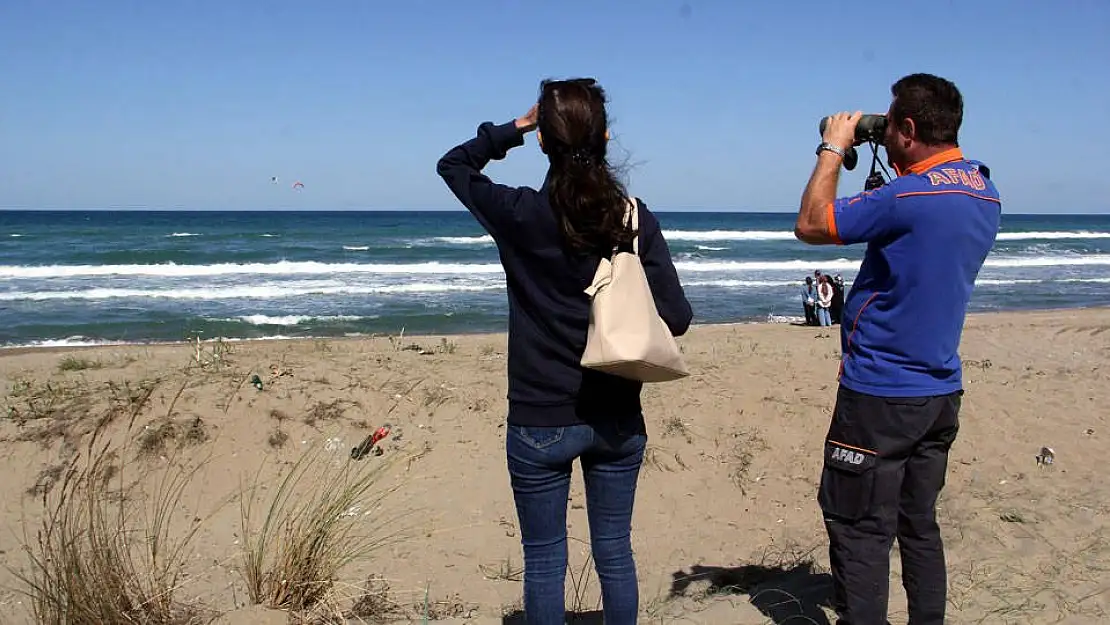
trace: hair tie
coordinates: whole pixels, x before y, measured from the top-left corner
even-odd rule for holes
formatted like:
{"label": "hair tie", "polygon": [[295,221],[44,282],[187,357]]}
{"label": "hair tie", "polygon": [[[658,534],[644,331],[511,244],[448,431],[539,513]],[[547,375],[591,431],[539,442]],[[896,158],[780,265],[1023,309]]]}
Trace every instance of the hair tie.
{"label": "hair tie", "polygon": [[571,153],[571,160],[576,164],[583,167],[587,167],[592,165],[593,159],[592,155],[587,148],[576,148]]}

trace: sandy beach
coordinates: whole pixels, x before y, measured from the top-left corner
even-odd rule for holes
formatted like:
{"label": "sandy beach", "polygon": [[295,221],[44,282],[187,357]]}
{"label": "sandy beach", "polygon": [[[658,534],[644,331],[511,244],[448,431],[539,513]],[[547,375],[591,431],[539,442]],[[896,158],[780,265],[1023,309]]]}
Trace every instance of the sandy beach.
{"label": "sandy beach", "polygon": [[[6,417],[0,424],[3,479],[0,483],[0,623],[33,623],[17,570],[25,571],[45,520],[43,502],[56,506],[69,463],[83,464],[90,438],[111,443],[111,482],[132,486],[119,495],[127,527],[150,529],[140,512],[162,478],[185,466],[196,469],[174,504],[168,532],[176,537],[195,532],[183,550],[173,599],[223,623],[286,622],[287,613],[252,609],[243,575],[242,494],[253,485],[261,508],[280,490],[274,478],[313,452],[323,467],[381,471],[370,491],[378,505],[361,501],[343,512],[343,521],[383,534],[379,549],[345,567],[314,614],[317,622],[422,621],[425,614],[445,622],[520,623],[521,551],[504,455],[505,335],[408,336],[0,351],[0,396]],[[800,613],[818,623],[829,623],[826,540],[815,498],[840,353],[839,330],[776,324],[696,326],[680,341],[694,375],[682,381],[646,387],[643,398],[651,441],[640,480],[633,529],[644,623],[729,624],[781,623]],[[971,315],[962,342],[966,393],[940,514],[949,560],[949,614],[951,623],[1110,623],[1110,486],[1098,458],[1110,457],[1110,310],[1091,309]],[[569,512],[571,543],[567,608],[583,614],[580,622],[600,623],[598,584],[591,570],[581,474],[575,473]],[[387,422],[392,428],[376,453],[350,461],[351,448]],[[906,622],[896,548],[891,571],[891,623]],[[1044,446],[1055,452],[1050,463],[1037,460]],[[310,485],[305,497],[326,491]]]}

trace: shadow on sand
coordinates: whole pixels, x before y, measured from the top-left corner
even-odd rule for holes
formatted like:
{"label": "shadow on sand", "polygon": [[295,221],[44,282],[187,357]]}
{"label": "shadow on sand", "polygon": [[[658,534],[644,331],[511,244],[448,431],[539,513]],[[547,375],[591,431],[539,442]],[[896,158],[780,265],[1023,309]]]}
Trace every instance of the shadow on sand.
{"label": "shadow on sand", "polygon": [[732,568],[700,565],[691,566],[688,571],[678,571],[672,574],[673,580],[670,593],[671,598],[684,596],[691,585],[708,580],[709,586],[703,589],[700,584],[698,590],[708,595],[730,594],[747,596],[751,604],[775,623],[787,622],[802,624],[808,621],[821,625],[831,625],[821,606],[831,606],[832,581],[829,574],[816,572],[812,561],[801,561],[788,566],[780,565],[751,564]]}
{"label": "shadow on sand", "polygon": [[[672,573],[672,582],[668,595],[668,599],[710,597],[723,595],[744,596],[753,607],[776,624],[803,625],[807,623],[818,625],[831,625],[822,607],[831,607],[832,591],[832,579],[830,575],[819,570],[811,555],[814,550],[780,550],[769,548],[757,562],[734,567],[710,566],[699,564]],[[599,610],[566,613],[566,625],[604,625],[603,615]],[[523,611],[516,610],[505,615],[501,625],[526,625]]]}
{"label": "shadow on sand", "polygon": [[[568,612],[566,615],[566,621],[567,625],[604,625],[601,611],[588,611],[586,612]],[[502,625],[525,625],[524,613],[520,611],[515,611],[503,617]]]}

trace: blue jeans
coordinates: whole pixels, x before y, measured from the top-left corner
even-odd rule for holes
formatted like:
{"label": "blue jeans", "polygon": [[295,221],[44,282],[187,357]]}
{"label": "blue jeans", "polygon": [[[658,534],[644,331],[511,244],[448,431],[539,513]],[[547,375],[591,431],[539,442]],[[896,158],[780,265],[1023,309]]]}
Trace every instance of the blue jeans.
{"label": "blue jeans", "polygon": [[548,427],[508,426],[506,446],[508,465],[518,517],[524,554],[524,612],[527,625],[565,625],[565,577],[568,564],[566,520],[573,461],[579,457],[584,474],[586,504],[594,565],[601,585],[604,622],[608,625],[635,625],[638,611],[638,584],[630,538],[634,496],[647,438],[642,417],[600,424]]}
{"label": "blue jeans", "polygon": [[825,307],[817,306],[817,314],[820,327],[821,326],[831,326],[830,308]]}

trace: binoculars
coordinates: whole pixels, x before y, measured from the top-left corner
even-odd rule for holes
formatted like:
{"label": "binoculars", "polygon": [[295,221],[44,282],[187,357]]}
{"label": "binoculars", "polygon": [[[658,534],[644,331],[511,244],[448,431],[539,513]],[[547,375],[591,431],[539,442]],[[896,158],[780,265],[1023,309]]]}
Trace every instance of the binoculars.
{"label": "binoculars", "polygon": [[[887,121],[884,115],[866,114],[861,116],[855,131],[855,140],[860,143],[867,143],[872,142],[881,144],[884,138]],[[826,117],[821,119],[819,127],[819,134],[823,135],[830,117]]]}
{"label": "binoculars", "polygon": [[[866,114],[861,116],[855,130],[855,142],[883,144],[887,121],[884,115]],[[853,146],[846,150],[843,160],[843,165],[848,172],[854,169],[858,161],[858,154]],[[830,117],[821,118],[819,126],[819,135],[823,136]]]}

